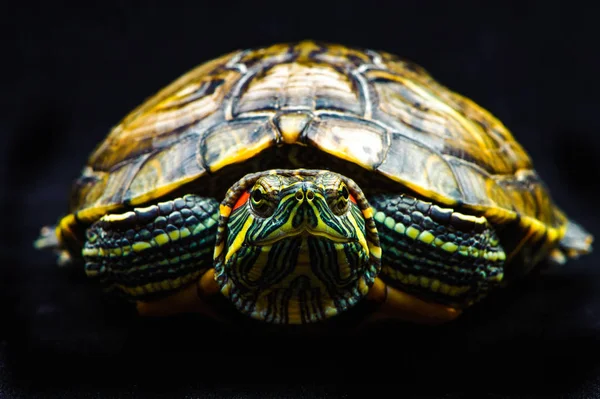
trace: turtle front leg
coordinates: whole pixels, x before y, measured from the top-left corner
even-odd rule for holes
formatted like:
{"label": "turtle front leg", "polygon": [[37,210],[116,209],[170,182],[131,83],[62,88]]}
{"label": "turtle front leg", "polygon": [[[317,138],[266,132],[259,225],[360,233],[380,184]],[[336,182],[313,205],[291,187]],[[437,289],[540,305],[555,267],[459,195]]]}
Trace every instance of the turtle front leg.
{"label": "turtle front leg", "polygon": [[82,252],[85,262],[85,271],[88,276],[99,280],[105,288],[138,303],[138,312],[147,315],[162,315],[188,311],[199,306],[198,290],[203,288],[210,292],[212,288],[203,275],[212,275],[213,255],[219,216],[219,204],[215,199],[189,195],[180,198],[119,214],[110,214],[103,217],[88,229],[86,235],[87,239]]}
{"label": "turtle front leg", "polygon": [[374,211],[374,218],[379,234],[382,251],[382,272],[370,292],[370,299],[382,303],[380,315],[427,323],[439,323],[455,319],[462,310],[482,298],[494,287],[499,285],[503,277],[503,266],[506,257],[493,228],[485,218],[465,214],[405,195],[380,194],[368,199]]}

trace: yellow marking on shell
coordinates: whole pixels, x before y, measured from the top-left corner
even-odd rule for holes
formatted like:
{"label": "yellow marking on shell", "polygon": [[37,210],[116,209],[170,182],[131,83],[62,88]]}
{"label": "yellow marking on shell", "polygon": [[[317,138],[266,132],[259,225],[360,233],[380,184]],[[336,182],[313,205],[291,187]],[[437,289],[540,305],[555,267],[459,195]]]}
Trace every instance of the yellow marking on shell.
{"label": "yellow marking on shell", "polygon": [[406,233],[405,234],[409,237],[413,239],[415,239],[419,236],[420,232],[420,231],[415,228],[411,226],[406,229]]}
{"label": "yellow marking on shell", "polygon": [[57,236],[60,236],[59,231],[61,230],[65,231],[66,230],[70,230],[70,226],[72,226],[76,224],[76,220],[74,215],[73,214],[69,214],[61,219],[57,227]]}
{"label": "yellow marking on shell", "polygon": [[138,252],[139,252],[143,251],[152,247],[150,243],[146,242],[136,242],[131,245],[133,251]]}
{"label": "yellow marking on shell", "polygon": [[245,161],[254,157],[265,149],[270,147],[272,144],[273,137],[269,137],[267,141],[263,139],[257,143],[252,146],[246,147],[238,147],[235,152],[231,157],[223,157],[218,161],[210,165],[210,171],[215,172],[228,165]]}
{"label": "yellow marking on shell", "polygon": [[373,218],[373,211],[371,207],[369,207],[363,210],[362,209],[363,216],[367,219]]}
{"label": "yellow marking on shell", "polygon": [[154,241],[160,246],[164,245],[170,242],[169,237],[166,233],[162,233],[154,237]]}
{"label": "yellow marking on shell", "polygon": [[158,159],[154,158],[153,158],[146,162],[146,163],[152,170],[156,175],[156,180],[159,181],[163,180],[163,169],[161,163]]}
{"label": "yellow marking on shell", "polygon": [[[424,197],[449,207],[453,207],[457,205],[458,201],[448,196],[433,190],[428,189],[424,186],[394,174],[382,173],[392,180],[404,185]],[[490,207],[486,205],[474,204],[463,204],[464,208],[483,213],[485,218],[491,222],[503,225],[515,220],[518,216],[517,212],[499,207]],[[536,219],[530,216],[520,215],[522,224],[526,226],[530,226],[540,222]],[[566,223],[560,225],[560,227],[556,229],[559,240],[564,236],[566,229]],[[563,214],[556,210],[553,210],[564,218]],[[511,256],[515,253],[514,251]]]}
{"label": "yellow marking on shell", "polygon": [[457,122],[469,132],[471,137],[476,141],[478,148],[487,148],[488,144],[482,135],[481,127],[479,128],[470,120],[464,116],[445,102],[440,100],[440,98],[434,94],[423,88],[413,81],[401,76],[396,77],[405,85],[420,96],[428,100],[430,107],[438,110],[452,116]]}
{"label": "yellow marking on shell", "polygon": [[487,221],[484,217],[477,217],[472,215],[462,214],[463,213],[454,212],[453,215],[458,218],[462,220],[466,221],[480,225],[484,225],[488,222]]}
{"label": "yellow marking on shell", "polygon": [[168,233],[168,234],[171,241],[174,241],[179,240],[180,236],[180,234],[179,230],[174,230]]}
{"label": "yellow marking on shell", "polygon": [[220,215],[223,217],[229,217],[232,210],[232,208],[226,205],[220,205]]}
{"label": "yellow marking on shell", "polygon": [[309,40],[305,40],[300,42],[295,45],[295,50],[298,51],[298,59],[301,61],[305,61],[310,60],[310,55],[314,52],[322,49],[313,42],[314,41]]}
{"label": "yellow marking on shell", "polygon": [[354,154],[347,148],[349,144],[353,144],[349,141],[345,146],[340,148],[334,147],[323,148],[319,146],[319,148],[328,153],[340,159],[359,165],[365,169],[371,171],[373,170],[373,165],[365,163],[363,160],[357,158],[355,154]]}
{"label": "yellow marking on shell", "polygon": [[177,179],[177,181],[156,188],[148,192],[137,196],[131,199],[130,203],[133,207],[142,204],[147,203],[157,198],[165,196],[181,186],[197,179],[197,176],[191,176],[189,177]]}
{"label": "yellow marking on shell", "polygon": [[225,256],[225,262],[228,262],[232,255],[240,249],[246,238],[247,232],[254,222],[254,217],[250,214],[239,232],[230,246]]}
{"label": "yellow marking on shell", "polygon": [[309,115],[302,113],[287,113],[279,116],[278,124],[283,141],[287,144],[293,144],[297,142],[301,133],[311,118]]}
{"label": "yellow marking on shell", "polygon": [[136,216],[135,212],[131,211],[121,214],[110,214],[104,216],[100,219],[106,222],[117,222],[125,220],[129,218],[134,217]]}
{"label": "yellow marking on shell", "polygon": [[[82,210],[76,213],[78,219],[85,223],[90,223],[94,222],[102,217],[119,208],[123,205],[119,204],[111,204],[113,205],[99,206],[93,207]],[[75,219],[72,220],[75,222]]]}

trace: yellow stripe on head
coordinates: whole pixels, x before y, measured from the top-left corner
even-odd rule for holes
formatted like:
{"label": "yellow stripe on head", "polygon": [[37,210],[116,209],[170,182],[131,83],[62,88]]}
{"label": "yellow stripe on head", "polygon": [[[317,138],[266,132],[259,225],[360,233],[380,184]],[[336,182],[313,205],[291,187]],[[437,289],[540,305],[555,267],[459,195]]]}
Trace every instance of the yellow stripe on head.
{"label": "yellow stripe on head", "polygon": [[232,208],[226,205],[220,205],[219,211],[220,209],[220,215],[223,217],[229,217],[231,212]]}
{"label": "yellow stripe on head", "polygon": [[226,255],[225,256],[225,262],[228,262],[233,254],[239,250],[245,241],[247,233],[249,229],[252,225],[254,221],[254,217],[250,214],[246,220],[243,226],[236,236],[234,240],[229,247]]}

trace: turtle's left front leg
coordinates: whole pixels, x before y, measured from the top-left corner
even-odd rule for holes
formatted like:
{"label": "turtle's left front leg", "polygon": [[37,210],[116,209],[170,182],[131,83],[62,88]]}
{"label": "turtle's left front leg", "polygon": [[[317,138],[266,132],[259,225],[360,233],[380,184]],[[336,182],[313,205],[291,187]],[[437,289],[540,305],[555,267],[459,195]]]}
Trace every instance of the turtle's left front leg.
{"label": "turtle's left front leg", "polygon": [[[103,217],[87,230],[87,240],[82,251],[85,262],[85,270],[88,277],[98,278],[107,290],[120,294],[131,300],[138,302],[139,313],[174,313],[189,305],[197,294],[196,282],[213,267],[213,254],[219,215],[219,203],[215,199],[189,195],[180,198],[133,210],[120,214],[110,214]],[[163,310],[157,309],[166,298]]]}
{"label": "turtle's left front leg", "polygon": [[380,239],[382,251],[382,272],[370,292],[371,298],[384,304],[391,316],[420,322],[435,323],[449,321],[458,316],[462,310],[482,298],[493,288],[498,286],[503,278],[503,267],[506,256],[491,224],[482,216],[477,217],[401,194],[381,194],[369,198]]}

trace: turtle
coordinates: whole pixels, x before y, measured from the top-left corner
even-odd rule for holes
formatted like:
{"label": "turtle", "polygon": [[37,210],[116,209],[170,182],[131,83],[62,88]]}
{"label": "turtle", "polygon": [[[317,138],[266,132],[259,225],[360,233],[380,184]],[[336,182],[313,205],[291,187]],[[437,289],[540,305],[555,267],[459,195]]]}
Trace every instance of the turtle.
{"label": "turtle", "polygon": [[[78,265],[105,290],[133,304],[141,316],[165,316],[193,311],[228,321],[231,314],[265,325],[316,325],[347,315],[357,314],[362,323],[384,318],[435,325],[450,322],[493,293],[547,264],[560,264],[592,251],[593,236],[556,206],[547,187],[533,167],[532,160],[505,125],[482,106],[436,81],[421,65],[387,52],[309,40],[234,51],[199,65],[163,88],[123,118],[95,149],[72,187],[68,210],[55,226],[44,226],[34,247],[56,251],[59,264]],[[369,311],[356,313],[364,304]]]}

